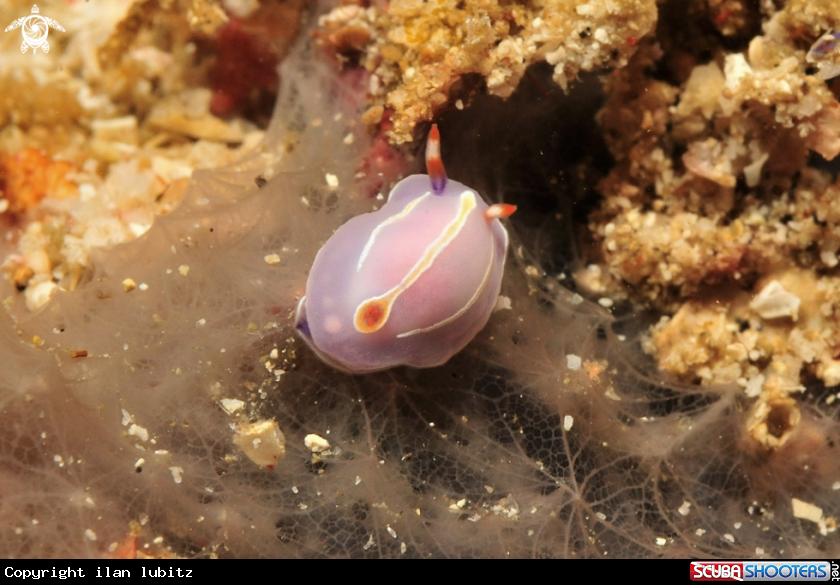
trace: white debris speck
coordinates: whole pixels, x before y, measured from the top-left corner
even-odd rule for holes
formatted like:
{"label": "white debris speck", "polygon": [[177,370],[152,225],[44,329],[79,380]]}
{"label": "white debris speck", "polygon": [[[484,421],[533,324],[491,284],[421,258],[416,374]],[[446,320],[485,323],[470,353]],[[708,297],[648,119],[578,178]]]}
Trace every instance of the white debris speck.
{"label": "white debris speck", "polygon": [[840,490],[840,481],[837,481],[832,484],[832,490]]}
{"label": "white debris speck", "polygon": [[595,515],[602,521],[606,521],[607,517],[604,513],[599,512]]}
{"label": "white debris speck", "polygon": [[353,133],[349,133],[344,137],[343,142],[346,145],[350,145],[354,143],[355,139],[355,137]]}
{"label": "white debris speck", "polygon": [[129,231],[131,231],[134,236],[138,238],[147,232],[151,228],[151,224],[139,223],[133,222],[129,222],[128,227]]}
{"label": "white debris speck", "polygon": [[835,252],[830,250],[828,251],[822,251],[820,254],[820,258],[828,267],[832,268],[838,265],[840,262]]}
{"label": "white debris speck", "polygon": [[461,99],[457,99],[459,100],[456,100],[455,105],[456,109],[461,110],[465,109],[464,108],[464,104],[462,100]]}
{"label": "white debris speck", "polygon": [[761,153],[749,164],[744,167],[743,170],[745,181],[748,187],[755,187],[760,183],[762,167],[769,157],[769,153]]}
{"label": "white debris speck", "polygon": [[758,374],[747,381],[745,389],[745,394],[749,397],[753,398],[758,396],[761,392],[765,379],[764,375]]}
{"label": "white debris speck", "polygon": [[190,268],[188,265],[184,264],[179,266],[179,272],[182,276],[186,277],[188,275]]}
{"label": "white debris speck", "polygon": [[368,550],[375,545],[375,540],[372,534],[371,534],[368,540],[364,546],[363,544],[363,548],[366,552]]}
{"label": "white debris speck", "polygon": [[135,281],[131,278],[127,278],[122,281],[122,285],[125,292],[130,292],[136,289],[137,285]]}
{"label": "white debris speck", "polygon": [[299,490],[297,486],[292,486],[291,491],[295,494],[299,493]]}
{"label": "white debris speck", "polygon": [[667,543],[667,539],[662,537],[658,537],[657,539],[656,537],[656,544],[659,546],[663,546]]}
{"label": "white debris speck", "polygon": [[707,531],[701,528],[699,528],[695,530],[695,534],[699,537],[703,536],[706,532]]}
{"label": "white debris speck", "polygon": [[142,284],[138,285],[138,289],[142,291],[146,291],[149,289],[149,285],[145,283],[140,283]]}
{"label": "white debris speck", "polygon": [[496,304],[494,308],[494,312],[502,310],[511,310],[511,299],[504,295],[499,295],[497,298]]}
{"label": "white debris speck", "polygon": [[91,541],[96,541],[97,537],[96,533],[92,530],[88,528],[89,529],[86,529],[84,533],[86,538]]}
{"label": "white debris speck", "polygon": [[134,465],[135,469],[141,469],[142,467],[145,463],[145,459],[144,458],[140,458],[138,459],[137,459]]}
{"label": "white debris speck", "polygon": [[316,434],[308,434],[304,439],[304,445],[314,453],[319,453],[325,451],[330,448],[330,444],[328,440]]}
{"label": "white debris speck", "polygon": [[196,326],[202,326],[206,324],[206,319],[202,318],[196,321]]}
{"label": "white debris speck", "polygon": [[724,539],[731,543],[735,543],[735,539],[733,535],[729,533],[727,533],[723,535],[723,537]]}
{"label": "white debris speck", "polygon": [[800,500],[796,498],[792,498],[791,501],[794,517],[817,523],[823,518],[823,510],[819,507],[813,504]]}
{"label": "white debris speck", "polygon": [[683,501],[682,505],[678,508],[678,512],[683,516],[687,516],[689,513],[691,504],[687,501]]}
{"label": "white debris speck", "polygon": [[253,423],[243,424],[236,427],[233,439],[234,444],[241,449],[246,456],[256,464],[262,467],[273,468],[277,462],[285,457],[285,437],[275,420],[263,420]]}
{"label": "white debris speck", "polygon": [[31,311],[35,311],[47,304],[58,289],[57,284],[51,280],[47,280],[39,283],[34,286],[27,287],[24,293],[27,308]]}
{"label": "white debris speck", "polygon": [[362,482],[361,478],[357,475],[355,479],[355,485],[358,486]]}
{"label": "white debris speck", "polygon": [[10,205],[8,200],[6,199],[0,199],[0,214],[1,214],[8,210]]}
{"label": "white debris speck", "polygon": [[279,255],[275,253],[274,253],[264,256],[264,260],[267,264],[271,265],[275,265],[280,263],[281,260]]}
{"label": "white debris speck", "polygon": [[224,411],[228,414],[233,414],[239,411],[245,406],[245,402],[237,399],[230,399],[227,398],[219,400],[219,404]]}
{"label": "white debris speck", "polygon": [[405,554],[407,550],[407,545],[404,543],[406,542],[401,542],[400,545],[400,550],[401,554]]}
{"label": "white debris speck", "polygon": [[611,299],[607,297],[602,297],[598,299],[598,304],[603,307],[606,308],[610,308],[614,305],[614,301]]}
{"label": "white debris speck", "polygon": [[567,368],[571,370],[580,370],[582,363],[582,358],[574,354],[567,354],[566,356]]}
{"label": "white debris speck", "polygon": [[563,426],[565,431],[569,432],[572,428],[574,421],[573,417],[570,415],[565,415],[564,418]]}
{"label": "white debris speck", "polygon": [[397,538],[397,534],[389,524],[385,526],[388,533],[391,537],[395,539]]}
{"label": "white debris speck", "polygon": [[325,173],[325,179],[328,186],[333,189],[337,188],[339,185],[339,181],[336,175],[329,173]]}
{"label": "white debris speck", "polygon": [[574,305],[581,304],[584,300],[582,296],[577,293],[575,293],[571,296],[570,302]]}
{"label": "white debris speck", "polygon": [[760,547],[756,547],[755,551],[756,553],[756,555],[764,555],[765,553],[764,549]]}
{"label": "white debris speck", "polygon": [[790,317],[795,322],[798,318],[798,312],[801,301],[797,296],[785,290],[781,284],[777,281],[773,280],[762,289],[753,299],[750,304],[750,308],[757,312],[764,319],[772,319],[784,317]]}
{"label": "white debris speck", "polygon": [[182,467],[178,466],[169,467],[170,472],[172,473],[173,479],[176,484],[180,484],[182,481],[182,475],[184,471]]}
{"label": "white debris speck", "polygon": [[733,525],[736,530],[741,529],[739,528],[743,525],[742,524],[741,522],[737,522]]}
{"label": "white debris speck", "polygon": [[131,424],[128,429],[127,433],[131,436],[135,436],[142,441],[145,442],[149,440],[149,433],[147,429],[136,424]]}

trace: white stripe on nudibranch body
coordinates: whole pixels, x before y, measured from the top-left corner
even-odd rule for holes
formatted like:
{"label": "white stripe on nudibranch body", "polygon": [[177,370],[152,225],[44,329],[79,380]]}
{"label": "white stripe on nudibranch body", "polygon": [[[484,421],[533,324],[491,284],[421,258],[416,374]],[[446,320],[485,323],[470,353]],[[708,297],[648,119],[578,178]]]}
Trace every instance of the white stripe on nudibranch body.
{"label": "white stripe on nudibranch body", "polygon": [[404,338],[421,333],[429,332],[444,326],[458,319],[472,307],[485,289],[490,277],[495,259],[495,250],[491,248],[491,256],[488,262],[487,269],[481,283],[467,303],[456,312],[450,316],[430,326],[416,329],[403,333],[397,335],[397,338]]}
{"label": "white stripe on nudibranch body", "polygon": [[375,242],[376,238],[383,229],[407,217],[416,206],[430,196],[430,192],[419,197],[408,203],[402,212],[390,217],[378,224],[371,234],[358,260],[356,270],[358,273],[362,268],[363,264]]}
{"label": "white stripe on nudibranch body", "polygon": [[440,155],[439,133],[435,125],[430,131],[426,152],[427,175],[415,175],[399,181],[380,210],[354,218],[339,228],[319,251],[309,275],[305,294],[297,306],[296,329],[319,357],[336,368],[355,373],[371,372],[402,364],[417,367],[439,366],[460,350],[484,327],[495,305],[500,289],[508,243],[507,232],[499,220],[516,211],[513,205],[499,204],[488,206],[475,191],[460,183],[448,180]]}
{"label": "white stripe on nudibranch body", "polygon": [[357,307],[354,318],[354,323],[356,330],[362,333],[372,333],[382,328],[387,322],[394,304],[401,294],[408,290],[422,275],[432,268],[436,259],[461,232],[467,221],[469,215],[476,207],[476,201],[475,194],[469,191],[465,191],[460,196],[460,204],[456,214],[452,221],[446,225],[439,235],[426,249],[420,258],[395,287],[381,295],[364,300]]}

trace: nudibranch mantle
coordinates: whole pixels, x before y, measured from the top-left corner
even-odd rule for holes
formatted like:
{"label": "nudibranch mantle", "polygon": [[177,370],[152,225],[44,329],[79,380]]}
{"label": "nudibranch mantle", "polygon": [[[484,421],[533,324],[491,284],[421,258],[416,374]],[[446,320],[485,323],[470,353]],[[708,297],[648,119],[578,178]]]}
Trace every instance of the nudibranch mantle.
{"label": "nudibranch mantle", "polygon": [[[296,328],[317,355],[334,367],[353,373],[365,373],[397,366],[430,367],[441,365],[461,349],[484,327],[495,305],[500,289],[508,243],[508,234],[498,218],[512,214],[514,206],[488,206],[475,191],[458,182],[446,179],[442,165],[432,175],[412,175],[397,183],[381,209],[351,219],[337,230],[316,255],[306,285],[306,292],[297,305]],[[437,138],[434,128],[430,140]]]}

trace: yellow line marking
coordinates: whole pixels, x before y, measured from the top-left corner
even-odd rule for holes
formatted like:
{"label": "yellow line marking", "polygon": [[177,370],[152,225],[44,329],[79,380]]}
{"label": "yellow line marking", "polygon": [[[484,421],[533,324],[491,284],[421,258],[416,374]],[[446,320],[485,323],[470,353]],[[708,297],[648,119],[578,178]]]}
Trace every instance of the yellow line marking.
{"label": "yellow line marking", "polygon": [[360,271],[365,260],[375,242],[375,239],[382,229],[404,218],[422,201],[431,196],[431,192],[428,192],[423,195],[413,200],[399,213],[390,217],[379,224],[372,232],[363,250],[357,263],[357,272]]}
{"label": "yellow line marking", "polygon": [[413,335],[430,331],[441,327],[461,317],[477,300],[487,285],[493,266],[495,258],[495,245],[491,247],[491,255],[488,266],[481,283],[469,301],[460,309],[455,313],[439,322],[427,327],[417,329],[397,335],[398,338],[405,338]]}
{"label": "yellow line marking", "polygon": [[460,205],[455,217],[450,223],[446,225],[441,233],[426,249],[421,257],[396,286],[382,295],[362,301],[356,309],[354,320],[356,330],[363,333],[372,333],[382,328],[388,320],[392,306],[399,296],[409,288],[427,271],[432,267],[436,258],[458,235],[466,223],[470,212],[476,208],[475,194],[469,191],[464,191],[460,196]]}

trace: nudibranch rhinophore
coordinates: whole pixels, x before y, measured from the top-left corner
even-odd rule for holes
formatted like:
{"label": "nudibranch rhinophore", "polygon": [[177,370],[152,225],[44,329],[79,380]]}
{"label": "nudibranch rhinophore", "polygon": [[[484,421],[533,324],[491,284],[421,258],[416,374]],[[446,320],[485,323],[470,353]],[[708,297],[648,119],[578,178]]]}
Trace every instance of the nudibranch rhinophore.
{"label": "nudibranch rhinophore", "polygon": [[488,321],[500,291],[508,243],[507,231],[499,220],[515,212],[515,206],[505,204],[487,205],[475,191],[456,181],[448,180],[441,160],[438,128],[433,125],[426,145],[427,175],[411,175],[395,185],[382,209],[353,218],[338,229],[317,254],[306,284],[306,292],[297,305],[296,328],[316,354],[331,366],[352,373],[367,373],[399,365],[430,367],[441,365],[468,344]]}

